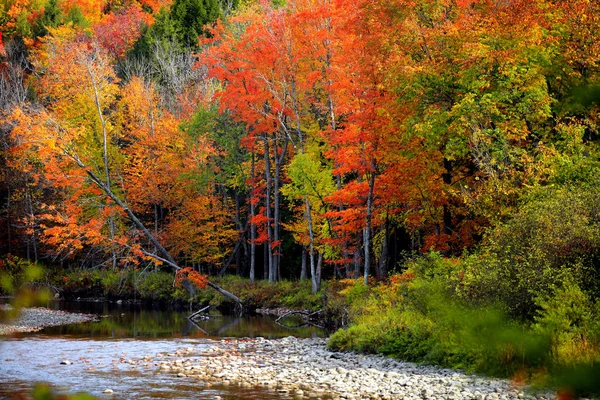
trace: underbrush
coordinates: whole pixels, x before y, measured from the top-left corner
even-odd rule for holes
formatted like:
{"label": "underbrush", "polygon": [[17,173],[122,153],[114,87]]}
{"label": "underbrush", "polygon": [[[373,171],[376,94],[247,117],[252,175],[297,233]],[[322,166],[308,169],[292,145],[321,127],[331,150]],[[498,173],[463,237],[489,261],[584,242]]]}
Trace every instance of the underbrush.
{"label": "underbrush", "polygon": [[[208,305],[221,310],[232,309],[234,305],[230,299],[209,288],[199,290],[192,299],[185,289],[176,285],[174,274],[168,271],[151,271],[90,269],[72,269],[54,273],[51,278],[52,283],[58,287],[67,298],[83,298],[102,297],[110,300],[121,299],[187,305],[191,303],[197,305]],[[327,299],[337,298],[329,284],[325,282],[321,291],[316,294],[312,294],[310,281],[281,281],[274,283],[260,280],[252,283],[247,279],[234,276],[211,278],[214,283],[239,297],[248,311],[258,308],[284,308],[310,310],[314,311],[326,308],[332,315],[336,314],[333,309],[326,307]]]}
{"label": "underbrush", "polygon": [[366,288],[360,280],[340,292],[347,298],[353,323],[348,328],[334,332],[329,341],[329,347],[336,350],[350,350],[382,354],[405,360],[438,365],[497,376],[512,378],[517,381],[544,386],[550,385],[575,395],[598,393],[597,380],[587,381],[583,378],[598,372],[600,360],[600,313],[597,304],[572,281],[567,281],[536,297],[535,318],[530,321],[513,318],[501,303],[473,301],[466,296],[462,273],[462,259],[445,259],[434,253],[410,261],[404,274],[392,276],[389,281]]}
{"label": "underbrush", "polygon": [[[224,277],[212,279],[214,283],[239,297],[246,308],[252,310],[258,308],[276,308],[281,307],[295,309],[317,310],[323,308],[323,291],[312,295],[311,288],[310,280],[295,281],[281,281],[274,283],[270,283],[267,281],[259,280],[252,283],[248,279],[235,276],[224,276]],[[197,299],[204,304],[210,304],[217,307],[224,306],[224,302],[230,301],[218,293],[209,289],[198,292]]]}

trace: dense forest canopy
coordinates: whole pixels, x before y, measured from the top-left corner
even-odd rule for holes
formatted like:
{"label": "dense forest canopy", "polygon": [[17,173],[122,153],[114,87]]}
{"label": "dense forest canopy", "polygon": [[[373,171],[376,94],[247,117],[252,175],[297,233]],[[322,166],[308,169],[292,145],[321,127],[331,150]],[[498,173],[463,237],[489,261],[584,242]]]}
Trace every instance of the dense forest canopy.
{"label": "dense forest canopy", "polygon": [[532,298],[523,282],[541,290],[568,275],[591,294],[598,294],[599,214],[598,126],[600,115],[600,4],[587,0],[391,0],[387,1],[293,0],[274,2],[195,0],[7,0],[0,5],[0,165],[0,252],[65,267],[158,268],[163,262],[156,246],[131,219],[130,210],[180,264],[205,274],[234,273],[256,279],[312,277],[315,292],[322,277],[386,277],[390,271],[401,272],[404,259],[428,250],[466,260],[462,276],[475,298],[500,281],[493,295],[506,300],[516,314],[527,315]]}

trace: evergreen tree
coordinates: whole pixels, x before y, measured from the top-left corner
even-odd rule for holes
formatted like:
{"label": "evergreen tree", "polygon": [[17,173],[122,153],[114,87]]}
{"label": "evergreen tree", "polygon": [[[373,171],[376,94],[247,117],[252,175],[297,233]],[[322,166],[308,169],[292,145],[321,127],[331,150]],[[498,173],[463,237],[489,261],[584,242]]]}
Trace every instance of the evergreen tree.
{"label": "evergreen tree", "polygon": [[62,21],[62,17],[61,13],[59,9],[59,0],[48,0],[44,8],[44,12],[42,16],[37,20],[34,26],[34,35],[37,37],[41,37],[47,35],[49,27],[56,27],[60,25]]}
{"label": "evergreen tree", "polygon": [[177,29],[179,42],[182,46],[192,48],[196,46],[198,41],[198,37],[208,34],[204,28],[206,24],[216,21],[220,14],[220,8],[218,0],[175,0],[171,8],[171,18],[174,22]]}
{"label": "evergreen tree", "polygon": [[156,16],[155,21],[149,28],[148,26],[135,45],[131,55],[138,57],[145,58],[150,56],[153,50],[156,45],[171,45],[174,43],[179,43],[179,36],[178,29],[170,14],[169,10],[162,7]]}

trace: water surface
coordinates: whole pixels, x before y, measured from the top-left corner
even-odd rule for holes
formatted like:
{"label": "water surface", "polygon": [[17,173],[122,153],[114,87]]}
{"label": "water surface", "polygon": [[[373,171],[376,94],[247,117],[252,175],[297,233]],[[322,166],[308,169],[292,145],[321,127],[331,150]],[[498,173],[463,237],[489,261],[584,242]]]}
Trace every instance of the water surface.
{"label": "water surface", "polygon": [[[19,391],[30,391],[35,382],[46,382],[61,393],[87,392],[101,398],[108,397],[102,393],[107,388],[114,391],[112,398],[168,399],[212,399],[218,395],[225,399],[288,399],[288,395],[270,392],[262,388],[244,388],[221,386],[207,387],[203,382],[185,378],[179,378],[171,373],[159,373],[158,367],[152,367],[157,353],[171,353],[182,347],[207,348],[216,344],[211,340],[227,337],[262,337],[273,339],[288,336],[308,337],[325,336],[325,332],[317,328],[289,329],[276,324],[273,317],[254,316],[238,317],[214,315],[207,321],[198,321],[196,325],[187,319],[189,312],[185,312],[123,304],[84,302],[62,302],[49,304],[49,308],[100,315],[99,321],[47,328],[40,332],[25,334],[0,341],[0,398],[14,398]],[[143,358],[145,356],[153,357],[148,367],[128,364],[126,360]],[[73,364],[61,365],[61,360],[68,360]]]}

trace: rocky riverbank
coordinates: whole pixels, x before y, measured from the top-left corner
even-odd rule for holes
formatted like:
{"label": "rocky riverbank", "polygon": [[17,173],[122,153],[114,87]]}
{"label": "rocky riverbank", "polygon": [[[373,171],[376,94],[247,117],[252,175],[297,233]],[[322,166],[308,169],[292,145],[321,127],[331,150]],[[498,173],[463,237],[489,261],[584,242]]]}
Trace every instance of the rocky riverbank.
{"label": "rocky riverbank", "polygon": [[474,399],[498,400],[519,399],[552,399],[552,394],[532,394],[512,385],[509,381],[472,376],[455,371],[401,362],[378,356],[331,352],[325,346],[325,339],[300,339],[290,337],[279,340],[245,339],[207,341],[208,346],[189,347],[183,348],[174,353],[162,353],[137,359],[121,359],[120,362],[130,364],[156,374],[171,374],[178,379],[198,380],[204,385],[235,385],[243,387],[261,386],[279,393],[282,399]]}
{"label": "rocky riverbank", "polygon": [[[0,336],[25,332],[36,332],[41,330],[46,327],[70,324],[97,320],[96,315],[72,313],[62,311],[35,307],[37,308],[25,308],[20,310],[20,314],[18,318],[0,323]],[[9,306],[3,306],[3,311],[9,311]]]}

